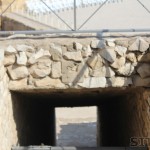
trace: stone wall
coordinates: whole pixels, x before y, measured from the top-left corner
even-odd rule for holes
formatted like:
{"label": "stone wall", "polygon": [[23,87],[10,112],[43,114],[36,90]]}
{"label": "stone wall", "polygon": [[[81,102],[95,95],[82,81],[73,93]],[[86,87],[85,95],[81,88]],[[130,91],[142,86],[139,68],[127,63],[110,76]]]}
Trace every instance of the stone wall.
{"label": "stone wall", "polygon": [[117,39],[105,39],[101,40],[95,39],[81,39],[83,40],[75,39],[67,39],[59,40],[55,39],[21,40],[12,40],[0,42],[1,46],[5,53],[4,65],[10,78],[9,87],[11,90],[20,89],[48,88],[53,89],[83,88],[94,88],[117,87],[140,86],[148,87],[150,78],[150,64],[149,66],[150,59],[149,46],[150,38],[136,37],[135,38]]}
{"label": "stone wall", "polygon": [[3,54],[4,56],[3,52],[4,52],[1,48],[0,53],[0,149],[3,150],[10,150],[10,148],[13,144],[16,145],[17,141],[17,134],[16,127],[13,115],[13,110],[12,106],[11,95],[8,89],[8,87],[9,79],[3,64]]}

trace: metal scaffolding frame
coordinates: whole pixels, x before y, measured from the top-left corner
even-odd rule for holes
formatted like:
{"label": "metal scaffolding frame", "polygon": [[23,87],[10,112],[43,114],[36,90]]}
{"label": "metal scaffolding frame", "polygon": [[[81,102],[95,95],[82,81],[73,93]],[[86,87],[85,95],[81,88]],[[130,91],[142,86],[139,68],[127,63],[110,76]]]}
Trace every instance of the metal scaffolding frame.
{"label": "metal scaffolding frame", "polygon": [[[35,35],[44,34],[65,34],[82,33],[98,33],[115,32],[150,32],[150,28],[138,29],[111,29],[93,30],[81,30],[81,29],[98,11],[110,0],[105,0],[91,15],[87,18],[79,28],[77,28],[77,14],[76,7],[77,9],[76,2],[78,0],[74,0],[74,28],[73,28],[62,18],[51,8],[43,1],[45,0],[40,0],[51,12],[67,26],[70,30],[39,30],[33,31],[29,30],[23,31],[0,31],[0,35],[5,35],[22,34],[31,34]],[[0,15],[1,18],[5,12],[13,5],[16,0],[12,0],[12,1]],[[150,10],[140,1],[142,0],[135,0],[147,11],[150,15]]]}

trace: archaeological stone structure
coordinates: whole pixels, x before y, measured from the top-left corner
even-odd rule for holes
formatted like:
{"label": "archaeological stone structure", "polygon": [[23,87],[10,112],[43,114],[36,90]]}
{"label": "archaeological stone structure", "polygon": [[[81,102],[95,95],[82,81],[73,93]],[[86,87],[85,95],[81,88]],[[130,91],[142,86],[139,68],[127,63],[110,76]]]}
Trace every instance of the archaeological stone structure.
{"label": "archaeological stone structure", "polygon": [[79,37],[45,37],[14,38],[10,39],[2,38],[0,41],[0,150],[10,150],[13,145],[29,146],[30,145],[40,145],[40,142],[48,145],[55,145],[55,127],[54,108],[57,106],[97,106],[98,108],[98,128],[97,139],[98,146],[130,146],[130,137],[150,137],[150,93],[149,89],[150,85],[150,38],[145,36],[123,37],[112,38],[108,37],[102,39],[85,37],[77,38]]}

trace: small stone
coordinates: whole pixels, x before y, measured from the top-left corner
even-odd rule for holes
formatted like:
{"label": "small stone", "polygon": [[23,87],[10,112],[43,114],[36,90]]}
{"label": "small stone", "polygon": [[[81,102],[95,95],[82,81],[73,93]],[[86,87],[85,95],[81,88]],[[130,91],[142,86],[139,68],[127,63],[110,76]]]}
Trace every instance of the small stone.
{"label": "small stone", "polygon": [[127,49],[128,45],[128,39],[124,39],[120,40],[116,40],[115,43],[116,45],[126,47]]}
{"label": "small stone", "polygon": [[27,67],[23,66],[12,65],[12,66],[7,67],[8,71],[9,74],[12,80],[17,80],[21,79],[26,78],[29,74]]}
{"label": "small stone", "polygon": [[138,38],[132,42],[129,46],[128,50],[131,51],[138,51],[143,52],[147,51],[149,47],[149,43],[144,40],[144,39],[140,37]]}
{"label": "small stone", "polygon": [[52,64],[52,68],[51,77],[54,78],[60,78],[62,74],[61,71],[61,62],[53,62]]}
{"label": "small stone", "polygon": [[62,89],[66,88],[66,85],[62,83],[60,79],[51,79],[51,78],[47,76],[48,77],[42,78],[44,79],[36,80],[35,82],[35,86],[38,87],[46,87],[53,88],[56,89],[54,88],[58,89]]}
{"label": "small stone", "polygon": [[130,76],[133,72],[134,74],[134,66],[130,63],[126,63],[126,64],[117,70],[117,72],[120,74],[118,75]]}
{"label": "small stone", "polygon": [[42,49],[41,49],[35,53],[32,54],[28,61],[29,64],[35,64],[38,60],[38,59],[43,57],[50,58],[51,54],[50,55],[49,51]]}
{"label": "small stone", "polygon": [[53,43],[51,43],[50,46],[50,52],[52,56],[52,59],[55,61],[61,61],[62,57],[62,50],[61,46]]}
{"label": "small stone", "polygon": [[101,67],[99,69],[95,70],[91,70],[90,75],[94,77],[111,77],[115,75],[115,73],[110,67],[106,67],[105,66]]}
{"label": "small stone", "polygon": [[112,63],[115,62],[116,58],[116,54],[114,50],[114,48],[105,48],[107,49],[100,50],[100,54],[103,58]]}
{"label": "small stone", "polygon": [[104,40],[92,40],[91,43],[91,48],[95,48],[104,49],[106,46],[106,44]]}
{"label": "small stone", "polygon": [[148,78],[144,78],[144,79],[139,76],[140,75],[137,75],[133,76],[133,82],[134,86],[148,87],[150,87],[150,77]]}
{"label": "small stone", "polygon": [[19,90],[27,88],[27,78],[23,79],[12,81],[12,79],[9,83],[9,90]]}
{"label": "small stone", "polygon": [[108,85],[108,86],[117,87],[126,87],[133,84],[132,81],[132,79],[131,78],[121,77],[111,77],[113,78],[109,78],[107,79]]}
{"label": "small stone", "polygon": [[116,69],[118,69],[124,66],[125,64],[126,59],[123,57],[119,58],[116,58],[115,62],[111,64],[111,68],[112,67]]}
{"label": "small stone", "polygon": [[22,44],[21,45],[17,45],[16,47],[17,51],[21,52],[30,51],[34,51],[34,48],[31,46],[26,45]]}
{"label": "small stone", "polygon": [[90,67],[95,70],[96,69],[98,69],[103,66],[102,60],[103,61],[100,55],[95,55],[91,57],[87,60],[87,65]]}
{"label": "small stone", "polygon": [[141,64],[138,68],[137,71],[141,77],[141,78],[145,78],[150,77],[150,64],[149,64],[143,63],[145,64]]}
{"label": "small stone", "polygon": [[148,53],[144,55],[139,55],[137,59],[138,59],[138,62],[141,62],[150,63],[150,53]]}
{"label": "small stone", "polygon": [[11,54],[12,55],[6,55],[4,58],[4,66],[14,65],[13,64],[15,63],[16,59],[15,55]]}
{"label": "small stone", "polygon": [[63,57],[67,60],[71,60],[75,61],[80,62],[83,60],[81,53],[81,51],[76,51],[78,52],[68,52],[64,53]]}
{"label": "small stone", "polygon": [[101,87],[102,88],[106,87],[106,78],[104,77],[88,77],[90,78],[85,78],[83,83],[78,83],[78,85],[84,88],[97,88]]}
{"label": "small stone", "polygon": [[117,46],[116,45],[115,50],[119,55],[123,57],[124,56],[126,55],[127,49],[126,47],[121,46]]}
{"label": "small stone", "polygon": [[22,52],[18,52],[20,53],[16,55],[17,57],[17,64],[20,65],[26,65],[27,63],[27,57],[25,52],[24,51]]}
{"label": "small stone", "polygon": [[82,50],[83,47],[82,44],[78,43],[79,42],[74,42],[73,44],[75,49],[78,50]]}
{"label": "small stone", "polygon": [[82,52],[83,59],[84,58],[86,58],[92,55],[92,51],[90,46],[88,45],[86,48],[85,46],[81,52]]}
{"label": "small stone", "polygon": [[36,64],[32,65],[29,69],[30,74],[35,78],[42,78],[47,76],[50,75],[51,71],[51,60],[47,58],[48,59],[43,59],[39,60]]}
{"label": "small stone", "polygon": [[126,57],[127,59],[134,63],[138,62],[137,61],[136,56],[134,53],[128,53]]}
{"label": "small stone", "polygon": [[15,54],[17,53],[17,50],[12,46],[10,45],[6,48],[5,53],[6,55]]}
{"label": "small stone", "polygon": [[113,42],[116,40],[112,39],[106,39],[106,42],[109,47],[115,47],[115,43]]}

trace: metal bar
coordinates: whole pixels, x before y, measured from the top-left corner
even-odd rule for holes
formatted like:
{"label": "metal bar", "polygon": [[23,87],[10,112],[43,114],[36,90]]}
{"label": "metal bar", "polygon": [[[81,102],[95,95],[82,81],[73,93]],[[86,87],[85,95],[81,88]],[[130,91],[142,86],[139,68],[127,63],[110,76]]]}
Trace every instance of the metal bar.
{"label": "metal bar", "polygon": [[139,0],[137,0],[144,8],[149,14],[150,12],[150,10]]}
{"label": "metal bar", "polygon": [[108,33],[115,32],[113,33],[118,32],[150,32],[150,28],[146,28],[148,29],[110,29],[94,30],[79,30],[75,31],[67,30],[56,30],[58,31],[50,30],[38,30],[22,31],[0,31],[0,35],[9,35],[20,34],[33,35],[48,34],[67,34],[82,33]]}
{"label": "metal bar", "polygon": [[87,20],[77,29],[79,30],[92,18],[104,5],[109,1],[107,0],[101,4],[91,16],[87,18]]}
{"label": "metal bar", "polygon": [[76,31],[77,27],[77,18],[76,15],[77,17],[76,10],[76,0],[74,0],[74,31]]}
{"label": "metal bar", "polygon": [[13,0],[7,7],[0,15],[1,18],[2,16],[12,5],[16,0]]}
{"label": "metal bar", "polygon": [[56,16],[69,28],[72,30],[74,30],[60,17],[56,12],[55,14],[55,10],[54,12],[43,0],[41,0],[42,3],[52,11],[55,15]]}

